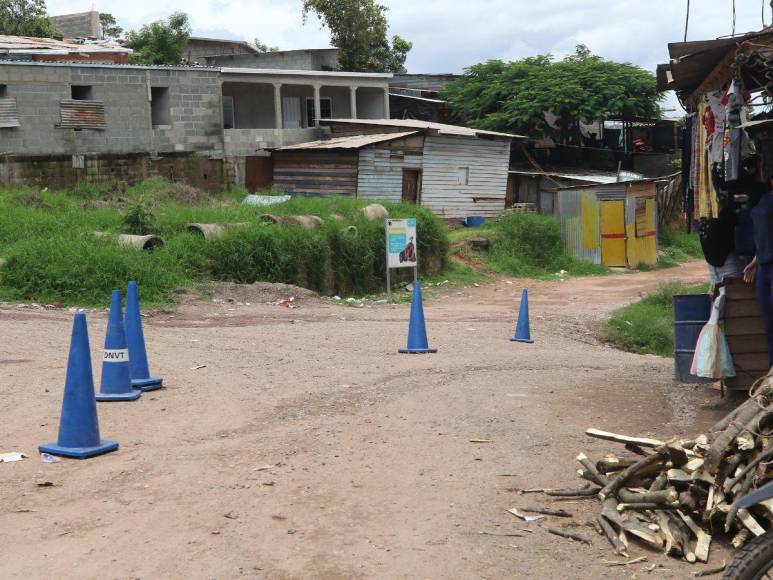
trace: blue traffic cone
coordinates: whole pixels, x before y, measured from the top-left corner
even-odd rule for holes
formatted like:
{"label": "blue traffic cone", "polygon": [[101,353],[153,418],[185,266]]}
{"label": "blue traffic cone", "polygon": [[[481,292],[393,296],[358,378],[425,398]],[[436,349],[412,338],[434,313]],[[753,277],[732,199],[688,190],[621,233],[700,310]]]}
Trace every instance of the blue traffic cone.
{"label": "blue traffic cone", "polygon": [[116,441],[100,440],[96,401],[94,397],[94,388],[86,317],[83,312],[76,312],[74,319],[61,414],[58,438],[57,443],[50,443],[39,446],[39,452],[82,459],[116,450],[119,445]]}
{"label": "blue traffic cone", "polygon": [[410,353],[415,354],[432,353],[436,353],[438,349],[429,349],[422,302],[421,287],[418,279],[414,284],[410,314],[407,348],[398,350],[399,353]]}
{"label": "blue traffic cone", "polygon": [[96,401],[133,401],[141,397],[142,391],[132,389],[129,360],[129,354],[123,322],[121,303],[121,294],[120,290],[114,290],[112,294],[103,357],[100,391],[96,396]]}
{"label": "blue traffic cone", "polygon": [[511,341],[526,343],[534,343],[530,336],[529,319],[528,294],[527,289],[523,289],[521,298],[520,309],[515,331],[515,334]]}
{"label": "blue traffic cone", "polygon": [[132,386],[143,391],[159,390],[162,386],[163,379],[150,377],[149,368],[140,311],[140,306],[136,282],[131,280],[128,284],[124,323],[129,353],[129,360]]}

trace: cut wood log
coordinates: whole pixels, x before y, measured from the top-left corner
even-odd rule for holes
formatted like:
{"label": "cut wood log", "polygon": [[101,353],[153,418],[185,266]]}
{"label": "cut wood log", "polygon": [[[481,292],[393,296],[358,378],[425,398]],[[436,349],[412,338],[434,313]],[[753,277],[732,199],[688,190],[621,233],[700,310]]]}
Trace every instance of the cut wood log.
{"label": "cut wood log", "polygon": [[573,517],[572,514],[562,509],[549,508],[536,506],[534,507],[526,507],[521,510],[528,513],[534,513],[558,517],[562,517],[567,518]]}
{"label": "cut wood log", "polygon": [[587,545],[591,545],[591,540],[584,536],[557,528],[548,528],[548,532],[555,535],[576,541],[580,542]]}
{"label": "cut wood log", "polygon": [[753,534],[758,537],[765,534],[765,530],[753,516],[745,509],[739,509],[738,512],[738,518],[745,527]]}
{"label": "cut wood log", "polygon": [[544,493],[549,496],[554,497],[571,497],[596,496],[601,488],[599,487],[586,487],[581,489],[572,489],[550,490],[546,490]]}
{"label": "cut wood log", "polygon": [[696,538],[697,542],[696,541],[695,555],[698,561],[704,562],[708,562],[710,546],[712,537],[707,533],[690,517],[679,510],[677,513]]}
{"label": "cut wood log", "polygon": [[599,492],[599,496],[602,501],[608,496],[616,494],[619,489],[631,479],[635,477],[641,471],[655,464],[663,462],[666,451],[664,446],[660,446],[656,453],[643,458],[627,468],[616,478],[608,484]]}
{"label": "cut wood log", "polygon": [[587,475],[586,479],[590,479],[599,485],[604,486],[608,484],[608,480],[605,476],[601,475],[594,464],[584,453],[580,453],[576,458],[583,466]]}
{"label": "cut wood log", "polygon": [[[661,533],[665,540],[665,546],[664,550],[667,555],[673,555],[681,557],[682,553],[681,546],[677,544],[671,530],[670,519],[665,511],[657,510],[655,512],[656,519]],[[676,549],[679,553],[674,553]]]}
{"label": "cut wood log", "polygon": [[731,490],[738,483],[761,462],[773,457],[773,444],[771,444],[763,450],[757,457],[752,460],[740,471],[738,475],[728,482],[723,488],[727,491]]}
{"label": "cut wood log", "polygon": [[669,509],[679,509],[681,506],[680,502],[671,504],[665,503],[643,502],[636,502],[630,503],[620,502],[617,507],[618,512],[632,511],[656,510],[660,509],[664,510]]}
{"label": "cut wood log", "polygon": [[685,483],[685,484],[690,482],[691,478],[689,474],[681,469],[669,469],[667,472],[667,478],[669,482]]}
{"label": "cut wood log", "polygon": [[601,460],[596,463],[596,467],[599,472],[603,474],[608,474],[614,472],[620,471],[634,463],[637,459],[627,458],[620,458],[611,454],[606,456]]}
{"label": "cut wood log", "polygon": [[623,488],[617,492],[617,496],[622,502],[631,503],[639,503],[672,504],[678,501],[679,497],[678,493],[673,487],[665,490],[655,491],[633,492]]}
{"label": "cut wood log", "polygon": [[739,549],[743,547],[754,535],[747,529],[742,529],[732,538],[731,543],[735,549]]}
{"label": "cut wood log", "polygon": [[655,439],[638,437],[633,437],[604,431],[592,428],[586,430],[586,435],[596,438],[615,442],[628,445],[634,445],[640,447],[660,447],[664,445],[664,442]]}
{"label": "cut wood log", "polygon": [[597,520],[609,542],[615,550],[615,554],[628,558],[628,553],[625,548],[626,547],[613,527],[604,516],[599,515]]}
{"label": "cut wood log", "polygon": [[707,453],[704,462],[704,468],[710,475],[716,475],[719,466],[723,458],[729,450],[733,442],[745,425],[758,415],[766,413],[761,411],[756,401],[752,401],[755,403],[750,406],[743,405],[744,408],[728,426],[722,432],[718,433]]}
{"label": "cut wood log", "polygon": [[690,563],[695,563],[697,559],[696,555],[691,546],[691,531],[678,515],[674,513],[668,512],[667,514],[672,525],[671,529],[674,536],[675,540],[681,544],[683,553],[684,559]]}

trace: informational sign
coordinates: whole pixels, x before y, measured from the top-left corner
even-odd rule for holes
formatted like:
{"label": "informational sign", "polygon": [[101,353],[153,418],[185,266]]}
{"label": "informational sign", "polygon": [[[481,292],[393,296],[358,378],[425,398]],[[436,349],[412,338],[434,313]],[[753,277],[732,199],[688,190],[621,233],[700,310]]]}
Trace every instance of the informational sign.
{"label": "informational sign", "polygon": [[417,267],[417,253],[416,220],[412,218],[410,219],[396,220],[386,219],[387,268],[404,268],[409,267],[413,268]]}

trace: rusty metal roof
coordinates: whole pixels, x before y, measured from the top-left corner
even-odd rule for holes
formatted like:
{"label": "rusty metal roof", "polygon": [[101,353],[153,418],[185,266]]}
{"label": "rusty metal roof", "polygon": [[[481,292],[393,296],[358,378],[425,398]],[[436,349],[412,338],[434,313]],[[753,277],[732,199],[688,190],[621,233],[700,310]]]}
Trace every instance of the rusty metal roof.
{"label": "rusty metal roof", "polygon": [[472,137],[477,137],[486,136],[513,139],[525,139],[525,137],[518,135],[477,129],[460,126],[417,120],[403,119],[326,119],[319,121],[322,123],[345,123],[354,124],[375,125],[393,127],[402,127],[408,129],[437,131],[440,135],[448,135]]}
{"label": "rusty metal roof", "polygon": [[396,140],[414,135],[419,134],[419,130],[407,132],[384,134],[359,135],[335,138],[304,143],[280,148],[280,151],[307,150],[350,149],[359,149],[369,145]]}
{"label": "rusty metal roof", "polygon": [[13,54],[43,53],[47,54],[53,52],[61,54],[76,53],[102,53],[107,52],[127,54],[132,53],[132,49],[127,48],[113,41],[69,39],[58,40],[51,38],[42,38],[0,35],[0,52],[7,52]]}

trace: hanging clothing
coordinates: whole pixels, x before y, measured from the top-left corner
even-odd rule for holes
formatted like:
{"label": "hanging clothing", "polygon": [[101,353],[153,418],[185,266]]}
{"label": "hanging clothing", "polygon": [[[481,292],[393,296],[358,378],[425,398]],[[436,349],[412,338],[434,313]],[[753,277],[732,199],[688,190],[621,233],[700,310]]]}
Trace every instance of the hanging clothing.
{"label": "hanging clothing", "polygon": [[734,181],[738,179],[740,175],[741,160],[742,152],[743,130],[739,128],[742,122],[741,114],[744,102],[744,92],[740,81],[734,80],[728,90],[723,100],[726,104],[727,118],[727,128],[725,140],[725,181]]}
{"label": "hanging clothing", "polygon": [[713,120],[713,131],[710,135],[708,144],[709,150],[709,156],[712,163],[723,165],[724,159],[724,146],[727,114],[726,113],[726,107],[722,104],[723,96],[723,92],[719,91],[712,91],[706,95],[706,99],[708,107],[712,114]]}
{"label": "hanging clothing", "polygon": [[698,339],[691,369],[691,374],[701,377],[715,379],[727,378],[736,376],[735,370],[731,354],[724,333],[719,325],[719,319],[723,313],[725,301],[725,287],[720,287],[718,296],[713,302],[711,314],[709,320],[701,331]]}
{"label": "hanging clothing", "polygon": [[691,219],[693,214],[693,206],[691,177],[692,163],[692,129],[695,117],[689,114],[685,119],[682,131],[682,211],[688,218],[688,224],[691,223]]}
{"label": "hanging clothing", "polygon": [[[698,122],[698,140],[696,151],[698,156],[697,163],[697,174],[695,187],[696,211],[696,218],[712,218],[718,216],[717,196],[713,185],[712,166],[707,148],[707,128],[705,122]],[[698,118],[704,121],[708,106],[706,102],[699,103]]]}

